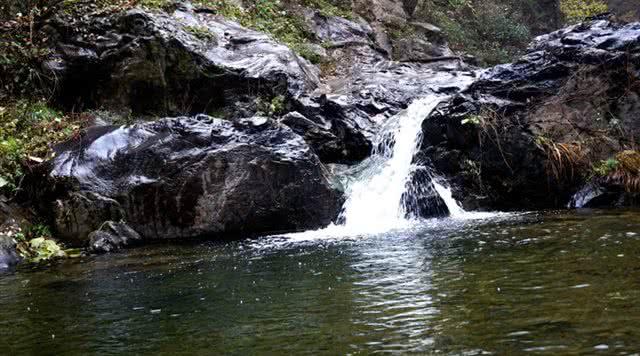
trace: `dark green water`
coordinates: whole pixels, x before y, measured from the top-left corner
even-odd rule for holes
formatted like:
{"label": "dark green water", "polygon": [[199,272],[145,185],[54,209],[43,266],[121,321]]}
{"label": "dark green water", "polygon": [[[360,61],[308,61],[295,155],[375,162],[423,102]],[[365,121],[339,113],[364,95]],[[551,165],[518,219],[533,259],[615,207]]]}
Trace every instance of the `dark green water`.
{"label": "dark green water", "polygon": [[640,212],[598,212],[531,214],[479,222],[433,221],[411,231],[355,239],[290,241],[279,237],[239,242],[162,245],[132,249],[122,253],[82,259],[35,270],[25,268],[0,276],[0,353],[8,355],[29,354],[73,355],[108,354],[364,354],[379,352],[462,354],[630,354],[640,351]]}

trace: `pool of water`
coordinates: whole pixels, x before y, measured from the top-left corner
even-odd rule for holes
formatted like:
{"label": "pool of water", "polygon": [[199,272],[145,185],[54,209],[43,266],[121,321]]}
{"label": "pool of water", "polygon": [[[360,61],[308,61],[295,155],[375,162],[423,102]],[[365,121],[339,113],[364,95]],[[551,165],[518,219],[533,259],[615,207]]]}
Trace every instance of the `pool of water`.
{"label": "pool of water", "polygon": [[0,353],[75,355],[100,354],[314,354],[366,354],[377,352],[464,354],[502,354],[543,353],[568,355],[581,354],[630,354],[640,350],[640,211],[589,211],[525,214],[470,221],[433,220],[402,230],[375,236],[330,238],[316,234],[264,238],[237,242],[199,242],[145,246],[119,253],[65,262],[46,267],[21,269],[0,275]]}

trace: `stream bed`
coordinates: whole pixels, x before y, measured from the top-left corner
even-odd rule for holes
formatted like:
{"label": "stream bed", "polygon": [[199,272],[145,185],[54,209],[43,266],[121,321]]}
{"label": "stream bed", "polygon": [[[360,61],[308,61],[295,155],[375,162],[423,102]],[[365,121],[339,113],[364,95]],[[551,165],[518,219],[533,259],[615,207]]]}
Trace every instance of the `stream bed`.
{"label": "stream bed", "polygon": [[631,354],[640,348],[640,210],[531,213],[499,216],[480,220],[432,219],[404,229],[371,236],[333,238],[310,234],[254,239],[235,242],[164,243],[130,249],[119,253],[66,261],[45,267],[23,267],[0,275],[0,349],[2,354],[54,354],[58,355],[121,354],[364,354],[375,352],[474,354]]}

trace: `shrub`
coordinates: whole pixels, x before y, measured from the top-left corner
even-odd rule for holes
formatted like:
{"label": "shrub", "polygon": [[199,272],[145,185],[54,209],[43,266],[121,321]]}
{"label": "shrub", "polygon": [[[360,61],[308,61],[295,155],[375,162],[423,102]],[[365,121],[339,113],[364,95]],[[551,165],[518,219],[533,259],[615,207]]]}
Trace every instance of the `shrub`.
{"label": "shrub", "polygon": [[0,107],[0,192],[11,193],[17,189],[20,181],[30,163],[38,163],[51,157],[51,148],[54,143],[63,141],[78,133],[80,129],[89,120],[83,115],[65,115],[51,108],[43,101],[35,101],[21,100]]}
{"label": "shrub", "polygon": [[593,167],[593,171],[595,175],[600,177],[604,177],[608,176],[618,168],[619,164],[618,160],[614,159],[615,158],[611,158],[609,159],[600,161],[600,162]]}
{"label": "shrub", "polygon": [[582,21],[587,18],[592,16],[607,12],[608,8],[606,2],[599,0],[560,0],[560,7],[561,11],[569,23],[573,23]]}
{"label": "shrub", "polygon": [[464,51],[477,57],[480,63],[486,65],[492,65],[510,61],[525,49],[531,37],[531,32],[525,23],[525,16],[530,4],[524,0],[492,0],[488,1],[472,0],[453,0],[445,2],[440,2],[433,0],[426,0],[422,11],[419,15],[442,29],[452,49],[459,51]]}

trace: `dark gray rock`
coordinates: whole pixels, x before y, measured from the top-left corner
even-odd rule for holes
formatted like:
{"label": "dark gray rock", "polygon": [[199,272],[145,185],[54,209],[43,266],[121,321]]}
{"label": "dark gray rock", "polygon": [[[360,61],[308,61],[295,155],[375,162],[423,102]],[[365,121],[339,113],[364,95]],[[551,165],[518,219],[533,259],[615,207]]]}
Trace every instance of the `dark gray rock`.
{"label": "dark gray rock", "polygon": [[139,241],[143,238],[138,233],[126,224],[121,222],[106,221],[99,230],[95,231],[88,235],[90,251],[94,253],[106,253],[115,251]]}
{"label": "dark gray rock", "polygon": [[[456,63],[449,63],[455,66],[449,71],[423,64],[402,64],[395,62],[382,61],[374,65],[362,66],[359,72],[343,83],[335,82],[331,93],[306,95],[293,102],[293,108],[313,124],[313,131],[324,131],[323,135],[313,134],[304,136],[324,163],[345,163],[350,164],[361,161],[370,155],[373,140],[381,125],[390,117],[404,109],[415,99],[433,93],[455,93],[465,88],[475,79],[475,72],[458,68]],[[286,120],[287,125],[295,120]]]}
{"label": "dark gray rock", "polygon": [[11,267],[19,263],[20,259],[16,249],[16,241],[11,237],[7,235],[0,233],[0,271]]}
{"label": "dark gray rock", "polygon": [[319,86],[318,69],[283,45],[276,42],[265,34],[247,29],[238,24],[207,12],[198,12],[185,3],[171,15],[137,9],[108,16],[103,15],[75,18],[59,18],[50,24],[53,54],[47,63],[58,79],[58,100],[67,107],[76,109],[105,107],[111,110],[131,110],[134,114],[151,115],[198,113],[216,111],[246,97],[271,97],[280,95],[296,97]]}
{"label": "dark gray rock", "polygon": [[16,248],[16,242],[15,238],[16,234],[20,233],[21,229],[18,222],[19,218],[17,212],[11,207],[3,202],[0,196],[0,270],[9,268],[20,262],[20,258]]}
{"label": "dark gray rock", "polygon": [[396,53],[395,57],[400,61],[411,62],[421,62],[430,61],[440,58],[455,57],[454,52],[448,46],[445,36],[439,28],[431,24],[418,22],[410,22],[408,25],[412,30],[411,34],[403,36],[396,41],[395,45]]}
{"label": "dark gray rock", "polygon": [[106,126],[90,128],[82,137],[57,147],[57,155],[49,164],[44,177],[34,176],[31,190],[37,201],[46,202],[41,208],[44,213],[54,212],[56,231],[61,239],[78,244],[87,242],[87,235],[96,230],[106,221],[125,221],[145,239],[185,238],[202,236],[239,235],[302,230],[325,226],[335,218],[341,205],[342,195],[332,187],[324,167],[302,138],[291,130],[269,119],[259,117],[233,122],[201,115],[193,118],[166,119],[127,127]]}
{"label": "dark gray rock", "polygon": [[[471,206],[478,205],[493,209],[527,209],[565,207],[575,192],[592,176],[590,163],[608,159],[623,150],[635,149],[640,134],[640,66],[640,24],[619,24],[601,20],[573,26],[535,39],[526,54],[515,63],[497,66],[486,71],[466,90],[441,105],[432,117],[423,124],[424,139],[423,153],[439,171],[452,178],[457,198],[480,197],[467,203]],[[562,154],[561,162],[554,158],[554,152]]]}

